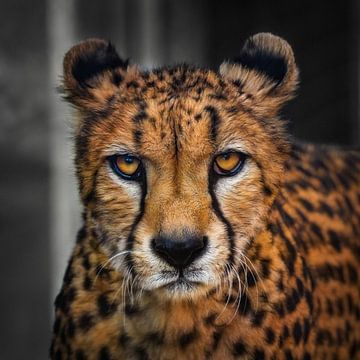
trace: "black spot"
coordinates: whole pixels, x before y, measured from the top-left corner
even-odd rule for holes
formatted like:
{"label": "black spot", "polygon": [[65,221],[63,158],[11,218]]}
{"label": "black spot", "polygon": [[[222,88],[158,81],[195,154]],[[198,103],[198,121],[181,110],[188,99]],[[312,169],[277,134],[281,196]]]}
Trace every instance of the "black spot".
{"label": "black spot", "polygon": [[210,98],[218,100],[227,100],[227,98],[225,94],[221,92],[217,92],[213,94],[210,94],[209,96]]}
{"label": "black spot", "polygon": [[265,358],[265,354],[263,350],[258,348],[254,350],[254,360],[264,360]]}
{"label": "black spot", "polygon": [[221,332],[223,331],[214,331],[213,336],[213,343],[212,350],[215,351],[217,349],[218,345],[223,333]]}
{"label": "black spot", "polygon": [[252,324],[255,326],[261,326],[263,322],[267,312],[260,310],[256,312],[255,312],[252,319]]}
{"label": "black spot", "polygon": [[233,353],[236,356],[245,355],[247,352],[245,344],[241,341],[238,341],[234,344]]}
{"label": "black spot", "polygon": [[356,284],[358,281],[358,275],[357,270],[354,266],[349,263],[348,263],[347,267],[348,269],[349,279],[351,283]]}
{"label": "black spot", "polygon": [[79,243],[81,243],[85,238],[87,234],[87,231],[85,226],[84,226],[78,231],[77,236],[76,242]]}
{"label": "black spot", "polygon": [[300,280],[302,279],[296,278],[296,281],[298,293],[300,297],[302,297],[304,293],[304,286],[302,281]]}
{"label": "black spot", "polygon": [[303,198],[299,198],[299,200],[306,210],[310,212],[314,211],[314,207],[313,207],[312,203],[307,200]]}
{"label": "black spot", "polygon": [[314,311],[313,310],[313,299],[312,295],[310,291],[306,290],[305,293],[305,298],[309,308],[310,312]]}
{"label": "black spot", "polygon": [[278,315],[282,318],[285,316],[285,311],[284,307],[282,303],[276,303],[274,306],[276,311]]}
{"label": "black spot", "polygon": [[340,317],[344,315],[344,306],[342,301],[339,297],[336,301],[337,311],[338,309],[338,314]]}
{"label": "black spot", "polygon": [[293,218],[284,210],[282,206],[278,206],[279,212],[285,224],[289,227],[291,227],[295,225],[295,222]]}
{"label": "black spot", "polygon": [[323,177],[319,177],[320,182],[324,189],[325,193],[329,192],[336,189],[336,185],[335,184],[331,178],[330,176],[321,176]]}
{"label": "black spot", "polygon": [[139,83],[137,81],[133,80],[128,82],[127,81],[126,86],[128,89],[133,88],[135,89],[139,87]]}
{"label": "black spot", "polygon": [[91,266],[89,259],[89,255],[88,254],[84,254],[83,256],[82,263],[83,267],[87,270],[88,270],[92,267]]}
{"label": "black spot", "polygon": [[209,315],[204,318],[204,324],[208,326],[213,325],[215,321],[215,320],[218,315],[217,313],[210,313]]}
{"label": "black spot", "polygon": [[256,277],[254,276],[256,276],[253,272],[247,271],[246,274],[246,282],[247,286],[251,288],[251,287],[255,286],[256,282]]}
{"label": "black spot", "polygon": [[89,313],[85,313],[81,315],[78,321],[78,325],[82,330],[86,331],[92,327],[93,325],[93,315],[92,317]]}
{"label": "black spot", "polygon": [[119,343],[122,347],[126,347],[130,339],[130,337],[125,333],[124,333],[119,336]]}
{"label": "black spot", "polygon": [[333,246],[335,250],[340,251],[341,249],[341,245],[340,240],[337,233],[335,231],[331,230],[328,231],[328,232],[330,240],[331,245]]}
{"label": "black spot", "polygon": [[72,287],[71,287],[65,292],[63,288],[60,293],[58,295],[55,300],[55,307],[60,309],[66,314],[68,313],[70,306],[71,303],[74,299],[76,295],[76,290]]}
{"label": "black spot", "polygon": [[67,333],[68,337],[71,338],[75,335],[76,327],[76,326],[72,318],[70,316],[68,320]]}
{"label": "black spot", "polygon": [[110,279],[110,271],[109,269],[105,267],[100,264],[99,263],[96,267],[96,272],[97,276],[98,276],[103,279]]}
{"label": "black spot", "polygon": [[59,332],[59,331],[61,323],[61,319],[60,317],[56,317],[53,327],[53,332],[56,336]]}
{"label": "black spot", "polygon": [[192,331],[182,334],[179,339],[179,344],[181,348],[185,348],[186,347],[190,344],[195,341],[198,335],[198,333],[196,329],[194,328]]}
{"label": "black spot", "polygon": [[326,302],[326,310],[328,314],[332,316],[333,314],[334,316],[334,311],[333,306],[331,300],[327,299]]}
{"label": "black spot", "polygon": [[126,304],[126,305],[124,309],[125,315],[130,317],[137,314],[139,312],[139,308],[136,305],[132,304]]}
{"label": "black spot", "polygon": [[60,334],[60,339],[62,344],[65,345],[66,345],[67,341],[67,338],[65,328],[66,328],[64,325],[63,327]]}
{"label": "black spot", "polygon": [[140,111],[134,116],[133,121],[137,123],[142,121],[147,118],[147,113],[143,110]]}
{"label": "black spot", "polygon": [[55,360],[62,360],[62,354],[61,350],[57,350],[55,353]]}
{"label": "black spot", "polygon": [[320,329],[317,333],[316,338],[316,344],[319,345],[323,345],[325,341],[325,331],[321,330]]}
{"label": "black spot", "polygon": [[85,360],[88,358],[85,355],[83,350],[80,349],[76,351],[76,360]]}
{"label": "black spot", "polygon": [[303,329],[303,338],[305,344],[308,340],[308,339],[310,332],[310,321],[307,319],[304,320]]}
{"label": "black spot", "polygon": [[72,74],[81,86],[88,86],[86,81],[98,74],[106,70],[112,70],[116,68],[126,68],[127,64],[127,61],[123,61],[116,52],[115,48],[113,47],[111,43],[100,43],[94,48],[92,50],[80,55],[74,62],[72,70]]}
{"label": "black spot", "polygon": [[311,360],[311,355],[307,352],[305,352],[303,357],[302,360]]}
{"label": "black spot", "polygon": [[338,172],[337,176],[340,182],[343,186],[344,188],[348,190],[350,187],[349,181],[348,180],[343,174],[339,173]]}
{"label": "black spot", "polygon": [[283,275],[284,274],[280,273],[279,279],[278,279],[276,284],[279,291],[282,292],[283,292],[285,287],[284,286]]}
{"label": "black spot", "polygon": [[287,72],[287,65],[284,57],[279,54],[276,54],[267,49],[264,48],[255,43],[253,38],[249,38],[246,42],[239,56],[234,59],[234,62],[239,64],[249,69],[253,69],[261,73],[263,73],[269,78],[274,80],[279,85],[284,78]]}
{"label": "black spot", "polygon": [[273,192],[272,191],[269,187],[264,185],[263,187],[263,191],[265,196],[272,196]]}
{"label": "black spot", "polygon": [[282,332],[283,339],[287,339],[290,335],[289,329],[287,325],[284,325],[283,330],[283,334]]}
{"label": "black spot", "polygon": [[299,301],[299,298],[296,290],[294,288],[291,295],[287,295],[286,298],[285,302],[287,311],[290,313],[294,311],[295,310],[297,305]]}
{"label": "black spot", "polygon": [[146,339],[146,340],[154,345],[162,345],[164,341],[164,338],[162,334],[158,332],[154,332],[147,334]]}
{"label": "black spot", "polygon": [[300,323],[298,319],[293,326],[293,337],[295,341],[296,345],[298,345],[302,337],[302,328]]}
{"label": "black spot", "polygon": [[320,202],[319,210],[318,210],[319,212],[327,214],[329,217],[333,217],[334,215],[332,208],[327,204],[324,202]]}
{"label": "black spot", "polygon": [[83,282],[83,286],[85,290],[90,290],[92,286],[92,282],[91,278],[87,275],[86,275]]}
{"label": "black spot", "polygon": [[141,142],[142,136],[143,135],[141,129],[140,131],[139,129],[135,131],[134,134],[134,139],[137,144],[139,144]]}
{"label": "black spot", "polygon": [[73,259],[71,258],[66,269],[63,280],[65,284],[70,284],[73,278],[74,278],[74,274],[72,269]]}
{"label": "black spot", "polygon": [[137,359],[142,360],[148,360],[149,358],[145,349],[139,346],[138,347],[137,346],[135,350],[137,357]]}
{"label": "black spot", "polygon": [[288,360],[294,360],[294,358],[290,350],[288,349],[286,349],[285,352],[285,359]]}
{"label": "black spot", "polygon": [[101,348],[99,352],[98,359],[101,360],[111,360],[110,354],[108,348],[104,346],[104,347]]}
{"label": "black spot", "polygon": [[322,240],[323,239],[323,235],[320,228],[317,224],[313,223],[311,223],[310,228],[313,233],[319,238]]}
{"label": "black spot", "polygon": [[206,106],[204,110],[209,113],[211,122],[210,127],[210,137],[212,141],[216,141],[217,135],[218,127],[220,123],[220,118],[217,109],[212,106]]}
{"label": "black spot", "polygon": [[354,340],[351,344],[349,351],[349,355],[350,357],[348,358],[352,359],[355,359],[356,357],[356,355],[360,347],[360,343],[358,343]]}
{"label": "black spot", "polygon": [[227,113],[230,115],[234,115],[238,113],[239,112],[239,108],[236,106],[231,106],[227,108],[226,109]]}
{"label": "black spot", "polygon": [[115,86],[119,86],[123,80],[123,76],[117,72],[115,72],[113,73],[112,82],[113,82]]}
{"label": "black spot", "polygon": [[268,278],[270,274],[270,270],[271,260],[269,259],[261,259],[261,265],[262,279],[266,279]]}
{"label": "black spot", "polygon": [[347,294],[347,304],[349,312],[352,313],[354,309],[354,303],[351,295],[349,294]]}
{"label": "black spot", "polygon": [[297,253],[295,248],[293,244],[289,241],[283,232],[280,226],[278,224],[278,228],[280,232],[281,230],[281,237],[283,240],[287,248],[288,252],[282,256],[282,258],[291,276],[292,275],[293,275],[295,270],[294,267],[295,261],[297,257]]}
{"label": "black spot", "polygon": [[250,298],[249,298],[245,293],[241,295],[239,303],[239,311],[244,315],[248,314],[251,311],[252,307]]}
{"label": "black spot", "polygon": [[266,328],[265,331],[266,337],[265,339],[268,344],[273,344],[275,342],[276,338],[276,336],[274,332],[271,328]]}
{"label": "black spot", "polygon": [[240,91],[240,93],[243,86],[244,86],[243,82],[239,79],[237,79],[233,81],[233,84],[237,87],[238,87]]}
{"label": "black spot", "polygon": [[117,308],[117,304],[113,302],[111,303],[109,303],[109,301],[106,295],[104,294],[100,294],[97,300],[97,302],[99,313],[102,317],[103,317],[107,316],[115,312]]}

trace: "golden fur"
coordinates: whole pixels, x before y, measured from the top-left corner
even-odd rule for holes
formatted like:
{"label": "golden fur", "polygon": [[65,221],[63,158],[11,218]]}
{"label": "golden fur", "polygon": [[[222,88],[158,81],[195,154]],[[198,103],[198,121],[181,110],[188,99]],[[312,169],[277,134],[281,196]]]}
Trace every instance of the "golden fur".
{"label": "golden fur", "polygon": [[[278,115],[282,105],[292,97],[297,85],[298,73],[291,48],[285,41],[270,34],[259,34],[247,40],[239,60],[222,64],[219,73],[184,65],[145,72],[121,60],[110,45],[100,40],[92,39],[75,46],[66,54],[64,62],[64,92],[79,113],[76,131],[76,165],[84,211],[84,223],[64,278],[64,283],[56,302],[56,318],[51,353],[52,359],[284,359],[357,358],[360,350],[360,293],[358,272],[360,243],[360,155],[356,152],[291,144]],[[174,274],[174,269],[155,254],[151,247],[151,240],[160,234],[182,236],[190,232],[210,239],[205,253],[187,268],[186,276],[197,281],[168,286],[164,274]],[[110,155],[131,153],[142,160],[146,173],[146,179],[138,183],[122,179],[113,172],[108,161]],[[215,178],[211,172],[214,156],[230,149],[247,155],[243,168],[236,176]]]}

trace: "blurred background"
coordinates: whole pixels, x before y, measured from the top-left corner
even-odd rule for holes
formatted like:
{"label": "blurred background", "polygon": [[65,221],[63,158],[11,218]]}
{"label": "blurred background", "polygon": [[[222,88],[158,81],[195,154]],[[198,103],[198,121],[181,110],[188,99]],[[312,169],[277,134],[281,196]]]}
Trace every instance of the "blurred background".
{"label": "blurred background", "polygon": [[105,0],[99,1],[77,0],[0,0],[0,156],[2,172],[0,178],[0,237],[1,241],[0,286],[0,359],[47,359],[52,316],[52,303],[61,283],[62,274],[80,222],[80,208],[73,173],[71,135],[71,109],[61,101],[56,89],[60,79],[62,58],[66,50],[80,40],[90,37],[100,37],[113,41],[121,55],[145,67],[182,62],[188,62],[217,69],[222,60],[239,54],[243,41],[250,35],[265,30],[282,36],[293,46],[301,74],[301,86],[296,100],[286,108],[285,114],[290,120],[290,132],[295,136],[306,141],[353,145],[360,144],[359,95],[359,32],[360,6],[357,0],[329,1],[274,1],[136,0]]}

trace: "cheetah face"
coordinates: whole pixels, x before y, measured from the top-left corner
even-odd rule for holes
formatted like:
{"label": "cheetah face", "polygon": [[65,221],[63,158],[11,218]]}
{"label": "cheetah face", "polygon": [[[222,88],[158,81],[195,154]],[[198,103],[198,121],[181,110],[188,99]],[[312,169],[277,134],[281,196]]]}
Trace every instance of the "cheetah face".
{"label": "cheetah face", "polygon": [[138,290],[156,292],[172,297],[193,297],[202,295],[232,279],[246,263],[245,248],[251,245],[251,240],[265,225],[265,217],[278,188],[287,149],[282,123],[276,117],[281,105],[291,97],[297,81],[297,72],[291,49],[284,40],[269,34],[260,34],[248,39],[238,60],[221,65],[220,73],[183,66],[144,72],[120,59],[112,46],[100,40],[89,40],[76,46],[69,51],[64,60],[64,89],[68,99],[80,111],[76,134],[76,163],[81,193],[87,215],[101,247],[107,254],[112,265],[135,285]]}

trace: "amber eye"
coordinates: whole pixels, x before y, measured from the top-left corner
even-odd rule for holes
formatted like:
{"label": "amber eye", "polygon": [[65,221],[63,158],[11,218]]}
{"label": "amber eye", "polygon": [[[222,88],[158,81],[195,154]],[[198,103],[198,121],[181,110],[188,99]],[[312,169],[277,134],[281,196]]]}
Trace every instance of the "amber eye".
{"label": "amber eye", "polygon": [[114,155],[109,158],[110,164],[112,168],[117,174],[126,179],[130,180],[134,180],[138,178],[141,173],[141,162],[138,158],[134,156],[129,154],[123,155]]}
{"label": "amber eye", "polygon": [[216,156],[214,163],[214,170],[217,174],[227,176],[231,175],[235,175],[238,171],[240,171],[244,163],[246,156],[245,154],[238,152],[226,152]]}

